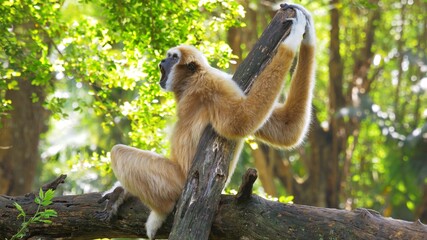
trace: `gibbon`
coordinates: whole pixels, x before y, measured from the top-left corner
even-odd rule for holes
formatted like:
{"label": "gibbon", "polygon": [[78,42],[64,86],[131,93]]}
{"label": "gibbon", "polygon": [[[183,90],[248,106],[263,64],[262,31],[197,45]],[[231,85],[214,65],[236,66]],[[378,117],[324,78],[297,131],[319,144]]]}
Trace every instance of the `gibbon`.
{"label": "gibbon", "polygon": [[[155,153],[123,145],[115,145],[111,151],[111,165],[115,175],[123,187],[123,194],[114,200],[108,218],[117,213],[118,206],[122,203],[128,193],[137,197],[152,210],[146,224],[147,235],[152,240],[155,236],[156,232],[173,208],[181,193],[202,133],[207,125],[211,124],[217,133],[226,138],[238,140],[238,144],[228,177],[232,175],[243,144],[243,138],[251,134],[265,142],[279,147],[291,147],[300,144],[307,131],[310,120],[315,67],[315,32],[312,17],[302,6],[289,4],[285,6],[295,9],[296,13],[289,36],[281,44],[271,62],[259,76],[246,96],[229,75],[210,66],[202,53],[192,46],[183,45],[170,49],[159,65],[161,73],[160,85],[164,90],[173,92],[177,103],[177,120],[171,138],[171,154],[169,159]],[[278,97],[284,84],[284,76],[289,70],[300,44],[298,64],[292,78],[290,88],[285,103],[278,103]]]}

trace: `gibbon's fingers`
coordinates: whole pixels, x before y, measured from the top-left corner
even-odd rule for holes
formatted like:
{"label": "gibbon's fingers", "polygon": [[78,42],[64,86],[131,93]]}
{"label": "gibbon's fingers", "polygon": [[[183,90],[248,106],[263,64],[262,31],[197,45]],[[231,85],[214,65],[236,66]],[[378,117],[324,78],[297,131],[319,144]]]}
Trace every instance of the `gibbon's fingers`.
{"label": "gibbon's fingers", "polygon": [[287,19],[292,21],[293,22],[291,30],[289,35],[283,42],[288,48],[294,52],[296,52],[303,38],[303,34],[304,34],[307,21],[304,14],[299,10],[295,9],[296,14],[295,18],[293,18]]}
{"label": "gibbon's fingers", "polygon": [[298,4],[281,4],[282,9],[292,8],[296,11],[300,10],[305,17],[306,19],[305,31],[302,43],[303,44],[314,46],[316,41],[316,37],[315,32],[313,19],[311,13],[302,6]]}
{"label": "gibbon's fingers", "polygon": [[126,199],[130,196],[122,186],[116,186],[117,184],[111,188],[111,189],[103,193],[103,197],[97,203],[101,203],[105,201],[105,200],[109,200],[108,201],[103,211],[98,212],[96,213],[96,217],[104,221],[110,221],[114,219],[117,215],[118,212],[118,208],[123,204]]}

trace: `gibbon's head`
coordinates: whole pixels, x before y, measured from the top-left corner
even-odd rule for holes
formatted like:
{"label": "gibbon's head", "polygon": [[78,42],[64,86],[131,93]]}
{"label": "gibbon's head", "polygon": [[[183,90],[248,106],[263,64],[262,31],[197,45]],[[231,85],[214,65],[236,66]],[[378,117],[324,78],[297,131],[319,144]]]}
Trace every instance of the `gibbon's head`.
{"label": "gibbon's head", "polygon": [[202,68],[209,65],[208,64],[207,60],[203,54],[194,47],[185,45],[181,45],[168,50],[166,58],[162,60],[159,66],[161,73],[160,85],[164,90],[169,91],[175,91],[176,86],[182,85],[190,77]]}

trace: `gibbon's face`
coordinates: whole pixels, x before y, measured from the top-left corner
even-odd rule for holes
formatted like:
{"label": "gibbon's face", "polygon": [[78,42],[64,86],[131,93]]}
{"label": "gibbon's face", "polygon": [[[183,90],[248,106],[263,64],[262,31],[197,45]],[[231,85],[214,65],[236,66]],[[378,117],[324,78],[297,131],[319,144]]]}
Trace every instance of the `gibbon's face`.
{"label": "gibbon's face", "polygon": [[161,73],[160,85],[164,90],[168,91],[172,91],[176,93],[181,91],[189,83],[187,80],[201,69],[208,68],[209,66],[207,59],[195,47],[186,45],[181,45],[170,49],[167,53],[167,57],[160,62],[159,66]]}
{"label": "gibbon's face", "polygon": [[161,62],[159,66],[161,73],[160,85],[163,89],[167,91],[171,91],[172,90],[172,86],[173,74],[172,75],[173,68],[179,61],[181,56],[180,51],[176,49],[172,49],[167,52],[167,56],[165,59],[161,60]]}

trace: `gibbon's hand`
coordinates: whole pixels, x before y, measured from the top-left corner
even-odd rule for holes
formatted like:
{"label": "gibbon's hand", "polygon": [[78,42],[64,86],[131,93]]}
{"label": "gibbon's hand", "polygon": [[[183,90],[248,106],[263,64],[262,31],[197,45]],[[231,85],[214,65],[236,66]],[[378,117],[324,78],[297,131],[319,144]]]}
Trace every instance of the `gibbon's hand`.
{"label": "gibbon's hand", "polygon": [[301,12],[304,16],[306,20],[305,28],[305,32],[303,37],[302,44],[304,44],[314,46],[316,41],[316,37],[315,32],[313,19],[311,13],[302,6],[298,4],[292,4],[284,3],[279,6],[283,9],[293,8],[296,12],[296,19],[293,19],[295,25],[295,21],[299,22],[298,17],[299,19],[298,12]]}
{"label": "gibbon's hand", "polygon": [[[287,21],[291,21],[292,23],[291,29],[289,34],[282,43],[287,46],[291,51],[295,53],[303,39],[303,35],[304,35],[307,22],[306,18],[302,11],[298,10],[299,9],[294,9],[296,14],[294,18],[288,18]],[[289,5],[287,5],[287,7],[292,7]]]}

